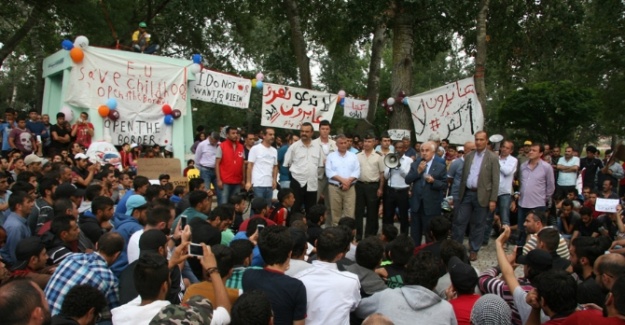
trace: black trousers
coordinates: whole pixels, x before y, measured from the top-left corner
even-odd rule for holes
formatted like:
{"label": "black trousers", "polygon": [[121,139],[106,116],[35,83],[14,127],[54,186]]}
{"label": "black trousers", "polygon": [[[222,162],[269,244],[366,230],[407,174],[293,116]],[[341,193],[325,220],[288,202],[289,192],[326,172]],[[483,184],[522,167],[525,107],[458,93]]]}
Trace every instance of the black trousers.
{"label": "black trousers", "polygon": [[393,224],[393,218],[396,208],[399,210],[400,233],[404,234],[408,234],[409,229],[408,214],[409,205],[408,188],[399,190],[386,186],[384,192],[384,209],[383,224]]}
{"label": "black trousers", "polygon": [[313,192],[307,190],[307,185],[303,187],[294,179],[291,179],[290,188],[294,191],[295,201],[291,211],[298,212],[302,211],[304,207],[306,212],[308,212],[310,208],[317,203],[317,191],[311,191]]}
{"label": "black trousers", "polygon": [[377,191],[379,187],[379,182],[373,182],[367,183],[358,181],[355,186],[356,192],[356,201],[355,214],[357,234],[357,239],[363,239],[363,220],[366,220],[366,224],[364,232],[364,236],[377,235],[379,226],[378,225],[378,217],[379,199],[377,196]]}

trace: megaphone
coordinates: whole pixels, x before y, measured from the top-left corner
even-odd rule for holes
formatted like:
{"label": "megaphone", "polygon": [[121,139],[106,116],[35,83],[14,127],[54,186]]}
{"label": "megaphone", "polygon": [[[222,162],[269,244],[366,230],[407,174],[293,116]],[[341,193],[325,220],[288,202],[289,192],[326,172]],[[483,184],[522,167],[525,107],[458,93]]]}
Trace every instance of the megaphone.
{"label": "megaphone", "polygon": [[493,151],[499,151],[501,143],[504,138],[503,135],[499,134],[495,134],[489,137],[489,141],[491,142],[491,147]]}
{"label": "megaphone", "polygon": [[400,161],[398,154],[394,153],[389,153],[391,154],[387,154],[384,158],[384,164],[391,169],[395,168],[399,168],[401,166]]}

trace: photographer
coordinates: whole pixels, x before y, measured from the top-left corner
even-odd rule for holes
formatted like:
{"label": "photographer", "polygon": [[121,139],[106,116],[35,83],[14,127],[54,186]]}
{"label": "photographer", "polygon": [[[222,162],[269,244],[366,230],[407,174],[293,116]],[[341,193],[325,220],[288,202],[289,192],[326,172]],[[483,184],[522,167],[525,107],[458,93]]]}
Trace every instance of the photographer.
{"label": "photographer", "polygon": [[75,138],[75,142],[81,145],[85,148],[88,149],[91,143],[94,132],[94,128],[92,124],[88,120],[88,113],[84,112],[80,112],[80,117],[77,121],[72,127],[71,132],[71,137]]}

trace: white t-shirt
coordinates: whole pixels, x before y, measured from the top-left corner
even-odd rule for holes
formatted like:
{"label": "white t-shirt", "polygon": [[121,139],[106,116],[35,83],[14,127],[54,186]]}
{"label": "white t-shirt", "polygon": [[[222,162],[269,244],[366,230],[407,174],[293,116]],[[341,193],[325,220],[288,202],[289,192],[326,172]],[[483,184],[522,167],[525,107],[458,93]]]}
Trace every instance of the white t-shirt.
{"label": "white t-shirt", "polygon": [[271,187],[273,184],[273,172],[274,166],[277,166],[277,150],[273,147],[266,147],[262,144],[258,144],[251,148],[248,155],[248,162],[254,163],[252,171],[252,185],[255,187]]}
{"label": "white t-shirt", "polygon": [[140,238],[143,233],[144,233],[144,228],[133,233],[129,239],[127,247],[127,254],[128,264],[130,264],[138,259],[140,254],[139,243]]}
{"label": "white t-shirt", "polygon": [[[577,178],[577,172],[566,172],[560,171],[558,175],[557,184],[561,186],[575,186]],[[558,160],[557,164],[569,167],[575,166],[580,167],[580,161],[578,157],[573,156],[568,162],[565,158],[566,157],[562,157]]]}

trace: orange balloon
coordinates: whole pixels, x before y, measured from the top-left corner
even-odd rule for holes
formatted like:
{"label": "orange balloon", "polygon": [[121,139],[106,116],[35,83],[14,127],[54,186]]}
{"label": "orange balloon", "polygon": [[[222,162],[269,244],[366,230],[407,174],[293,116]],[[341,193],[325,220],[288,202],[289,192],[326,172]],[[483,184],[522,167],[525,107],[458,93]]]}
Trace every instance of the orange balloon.
{"label": "orange balloon", "polygon": [[110,109],[109,107],[105,105],[100,105],[98,109],[98,112],[101,117],[107,117],[110,111]]}
{"label": "orange balloon", "polygon": [[75,47],[70,50],[70,56],[75,63],[79,63],[83,61],[84,57],[84,53],[82,49],[79,47]]}

